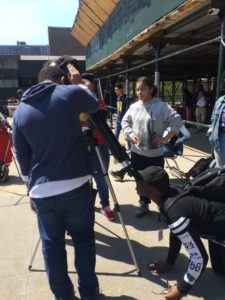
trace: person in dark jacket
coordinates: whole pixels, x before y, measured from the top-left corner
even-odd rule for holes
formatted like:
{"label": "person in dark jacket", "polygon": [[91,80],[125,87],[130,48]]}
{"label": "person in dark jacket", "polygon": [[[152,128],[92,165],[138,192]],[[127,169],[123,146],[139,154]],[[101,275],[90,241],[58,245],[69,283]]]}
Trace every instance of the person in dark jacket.
{"label": "person in dark jacket", "polygon": [[188,88],[185,87],[183,90],[183,103],[185,111],[185,120],[190,121],[191,121],[191,118],[193,106],[193,99],[192,99],[193,97],[191,93],[188,89]]}
{"label": "person in dark jacket", "polygon": [[[91,172],[87,163],[87,150],[83,135],[80,128],[79,116],[81,112],[92,113],[98,110],[98,102],[94,95],[84,85],[64,85],[65,73],[56,66],[46,66],[39,72],[39,83],[33,86],[24,93],[20,104],[13,117],[13,141],[17,158],[20,166],[23,178],[27,185],[32,209],[36,211],[40,235],[42,242],[42,249],[50,287],[55,296],[55,300],[70,300],[75,299],[73,286],[67,272],[67,260],[65,248],[65,231],[70,232],[75,249],[75,265],[78,275],[78,286],[82,300],[93,300],[98,290],[98,282],[95,271],[95,259],[94,214],[94,203],[90,184]],[[67,64],[70,81],[81,82],[81,76],[73,65]]]}
{"label": "person in dark jacket", "polygon": [[165,221],[170,229],[170,243],[167,258],[165,262],[157,262],[149,263],[148,268],[157,272],[161,273],[169,271],[175,263],[179,253],[182,243],[189,254],[189,263],[188,268],[182,280],[177,284],[163,293],[167,299],[179,300],[192,288],[200,277],[206,266],[208,258],[205,248],[201,240],[201,236],[208,239],[215,243],[225,246],[225,203],[216,202],[190,195],[179,197],[169,207],[169,203],[180,194],[177,189],[170,187],[169,182],[169,177],[167,173],[163,168],[156,166],[152,166],[138,172],[139,176],[136,189],[138,194],[151,198],[158,206],[160,211],[163,216]]}
{"label": "person in dark jacket", "polygon": [[[119,139],[119,136],[122,129],[121,122],[130,105],[130,101],[128,96],[124,93],[123,89],[123,85],[119,82],[118,81],[115,85],[114,90],[117,97],[117,112],[115,125],[115,129],[114,133],[117,139]],[[130,151],[131,145],[129,139],[127,142],[127,149],[129,153]]]}

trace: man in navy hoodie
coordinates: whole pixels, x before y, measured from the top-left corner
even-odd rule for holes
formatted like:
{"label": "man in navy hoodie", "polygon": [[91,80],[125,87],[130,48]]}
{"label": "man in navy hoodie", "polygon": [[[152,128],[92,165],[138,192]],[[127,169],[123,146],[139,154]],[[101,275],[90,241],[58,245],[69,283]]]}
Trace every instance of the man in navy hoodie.
{"label": "man in navy hoodie", "polygon": [[[56,66],[43,67],[39,74],[39,84],[33,86],[24,93],[20,104],[13,117],[13,141],[17,158],[22,172],[23,180],[27,183],[32,208],[36,211],[40,235],[43,247],[42,249],[50,287],[55,296],[55,300],[70,300],[75,299],[73,286],[67,272],[67,260],[65,248],[65,231],[69,231],[72,237],[75,249],[75,265],[78,275],[78,286],[82,300],[94,300],[98,290],[98,282],[95,272],[95,260],[94,213],[94,203],[89,182],[91,173],[87,164],[85,141],[80,128],[79,116],[81,112],[92,113],[98,109],[98,102],[94,95],[82,85],[64,85],[65,73]],[[68,64],[67,68],[71,74],[75,73],[78,79],[80,75],[72,65]]]}

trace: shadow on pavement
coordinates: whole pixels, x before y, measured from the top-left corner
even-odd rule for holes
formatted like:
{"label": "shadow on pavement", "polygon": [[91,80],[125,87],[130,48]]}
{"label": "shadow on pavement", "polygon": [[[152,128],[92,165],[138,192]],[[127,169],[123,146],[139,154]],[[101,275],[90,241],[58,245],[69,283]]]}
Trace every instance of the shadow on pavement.
{"label": "shadow on pavement", "polygon": [[[120,212],[124,221],[125,225],[128,225],[133,227],[140,231],[154,231],[159,229],[160,228],[167,228],[166,224],[160,222],[160,216],[159,212],[153,211],[151,211],[151,203],[150,206],[150,212],[147,214],[142,218],[136,218],[135,215],[136,210],[138,206],[134,206],[130,204],[123,204],[121,205],[120,206]],[[116,219],[112,222],[115,223],[120,224],[120,221],[118,216],[116,213]],[[104,229],[108,230],[108,227]]]}
{"label": "shadow on pavement", "polygon": [[9,180],[5,182],[1,182],[0,185],[0,186],[4,186],[17,185],[24,185],[24,183],[20,176],[10,175],[9,176]]}

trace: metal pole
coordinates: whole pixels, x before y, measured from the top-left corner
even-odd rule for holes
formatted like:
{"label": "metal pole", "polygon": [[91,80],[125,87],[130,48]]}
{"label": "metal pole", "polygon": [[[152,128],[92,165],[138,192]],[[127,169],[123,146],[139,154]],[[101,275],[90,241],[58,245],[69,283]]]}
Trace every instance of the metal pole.
{"label": "metal pole", "polygon": [[[160,61],[176,56],[180,54],[183,54],[189,52],[189,51],[197,49],[203,46],[208,45],[212,43],[219,42],[220,40],[220,36],[215,38],[214,38],[205,42],[201,43],[197,45],[192,46],[182,50],[176,51],[172,53],[159,58],[158,57],[158,61]],[[145,63],[135,67],[131,68],[128,70],[123,71],[99,78],[99,79],[103,79],[116,76],[122,74],[123,74],[129,71],[133,71],[141,68],[152,64],[155,63],[156,59],[153,60]]]}
{"label": "metal pole", "polygon": [[173,78],[172,85],[172,104],[175,104],[175,81]]}
{"label": "metal pole", "polygon": [[[125,92],[129,98],[130,95],[129,82],[129,77],[128,72],[126,72],[126,76],[125,87]],[[126,58],[125,62],[125,66],[126,70],[129,70],[129,62]]]}
{"label": "metal pole", "polygon": [[104,99],[101,85],[100,79],[98,79],[98,87],[99,95],[101,99]]}
{"label": "metal pole", "polygon": [[29,272],[32,268],[32,265],[36,254],[41,240],[40,237],[39,238],[36,245],[32,256],[30,262],[28,266],[28,267]]}
{"label": "metal pole", "polygon": [[[112,75],[111,77],[112,73],[112,66],[113,65],[109,64],[109,93],[110,103],[110,107],[114,106],[112,104],[112,83],[111,79]],[[112,111],[110,108],[110,125],[112,129],[113,124],[112,115]]]}
{"label": "metal pole", "polygon": [[[217,100],[220,96],[220,92],[221,88],[220,87],[221,81],[221,77],[223,72],[225,68],[225,48],[221,40],[220,41],[220,45],[219,56],[218,65],[217,80],[216,97]],[[221,12],[221,38],[224,42],[225,36],[225,12],[223,9]]]}
{"label": "metal pole", "polygon": [[160,56],[160,52],[161,48],[160,45],[158,45],[154,47],[155,49],[156,58],[155,65],[155,78],[154,82],[156,86],[157,85],[159,88],[160,82],[160,64],[159,60]]}

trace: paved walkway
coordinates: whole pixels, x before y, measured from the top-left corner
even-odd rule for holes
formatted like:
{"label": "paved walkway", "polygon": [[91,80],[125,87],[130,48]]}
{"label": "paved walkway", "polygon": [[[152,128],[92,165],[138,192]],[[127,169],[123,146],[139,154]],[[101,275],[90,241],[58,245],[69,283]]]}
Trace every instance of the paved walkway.
{"label": "paved walkway", "polygon": [[[121,300],[136,300],[165,299],[160,293],[167,287],[167,281],[171,284],[176,283],[175,279],[181,278],[188,262],[187,256],[183,248],[173,271],[166,276],[157,276],[148,271],[145,267],[148,262],[159,258],[163,259],[166,255],[168,244],[168,230],[164,229],[164,239],[158,243],[158,230],[160,226],[157,209],[154,205],[151,205],[151,213],[143,219],[135,219],[134,215],[137,204],[137,198],[134,180],[127,176],[123,182],[112,180],[113,185],[127,229],[142,275],[138,276],[132,261],[122,227],[117,218],[115,222],[108,222],[100,212],[99,199],[96,200],[96,221],[95,226],[97,250],[97,260],[96,269],[101,289],[104,294],[100,299]],[[11,177],[9,183],[0,185],[0,234],[1,238],[0,249],[0,300],[49,300],[53,298],[48,286],[41,253],[41,247],[39,247],[33,262],[31,271],[27,270],[38,239],[36,217],[30,210],[25,187],[19,177],[14,164],[10,166]],[[207,268],[197,285],[185,299],[194,299],[221,300],[225,297],[225,289],[224,278],[214,275],[209,264]],[[190,146],[185,148],[184,155],[177,160],[182,170],[186,171],[201,157],[208,155],[200,151],[194,151]],[[77,275],[74,270],[73,263],[73,249],[71,239],[66,237],[69,273],[76,289]],[[197,137],[193,136],[197,145],[206,138],[200,135]],[[111,163],[111,168],[115,170],[120,167]],[[175,178],[170,180],[177,181]]]}

